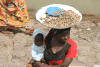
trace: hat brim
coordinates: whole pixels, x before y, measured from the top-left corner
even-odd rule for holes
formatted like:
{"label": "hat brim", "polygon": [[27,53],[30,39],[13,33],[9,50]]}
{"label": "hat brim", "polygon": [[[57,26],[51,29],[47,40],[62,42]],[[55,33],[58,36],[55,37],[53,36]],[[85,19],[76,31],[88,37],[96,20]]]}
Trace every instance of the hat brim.
{"label": "hat brim", "polygon": [[[67,5],[61,4],[50,4],[52,5],[48,5],[43,7],[37,11],[36,16],[36,20],[38,20],[42,25],[52,28],[61,29],[67,28],[77,25],[79,23],[80,23],[80,22],[82,19],[82,15],[78,10],[73,7]],[[46,18],[46,12],[47,8],[49,8],[50,7],[58,7],[65,10],[71,10],[75,12],[76,13],[81,16],[79,22],[75,23],[76,24],[66,27],[54,27],[48,26],[42,23],[44,22],[42,21],[46,21],[44,19],[42,20],[39,18]]]}

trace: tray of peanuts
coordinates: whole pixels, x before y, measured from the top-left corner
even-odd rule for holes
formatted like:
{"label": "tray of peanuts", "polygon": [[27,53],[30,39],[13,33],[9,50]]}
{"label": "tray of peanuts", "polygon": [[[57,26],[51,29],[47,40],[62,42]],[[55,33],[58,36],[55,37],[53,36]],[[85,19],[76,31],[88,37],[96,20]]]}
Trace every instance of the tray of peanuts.
{"label": "tray of peanuts", "polygon": [[61,4],[52,4],[50,5],[45,6],[38,10],[35,16],[36,16],[36,20],[37,20],[42,24],[46,26],[51,28],[62,29],[71,27],[78,24],[78,22],[79,24],[82,19],[82,15],[78,10],[73,7],[67,5]]}

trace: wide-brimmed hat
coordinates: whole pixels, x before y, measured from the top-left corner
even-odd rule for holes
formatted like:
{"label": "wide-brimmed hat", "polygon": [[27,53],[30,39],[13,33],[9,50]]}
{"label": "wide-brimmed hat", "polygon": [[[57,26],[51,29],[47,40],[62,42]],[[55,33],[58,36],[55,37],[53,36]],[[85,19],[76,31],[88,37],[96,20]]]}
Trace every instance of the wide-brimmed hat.
{"label": "wide-brimmed hat", "polygon": [[[36,20],[37,20],[42,24],[46,26],[51,28],[62,29],[71,27],[79,23],[80,23],[80,22],[82,19],[82,15],[78,10],[73,7],[67,5],[61,4],[50,4],[52,5],[48,5],[41,8],[37,11],[36,16]],[[43,23],[45,20],[46,19],[40,19],[42,18],[46,18],[46,15],[47,13],[51,15],[53,16],[55,15],[52,15],[54,12],[54,11],[59,10],[61,10],[62,12],[58,15],[60,15],[64,12],[62,10],[60,9],[67,10],[72,10],[73,11],[80,16],[80,18],[79,22],[76,23],[72,25],[65,27],[54,27],[48,26]]]}

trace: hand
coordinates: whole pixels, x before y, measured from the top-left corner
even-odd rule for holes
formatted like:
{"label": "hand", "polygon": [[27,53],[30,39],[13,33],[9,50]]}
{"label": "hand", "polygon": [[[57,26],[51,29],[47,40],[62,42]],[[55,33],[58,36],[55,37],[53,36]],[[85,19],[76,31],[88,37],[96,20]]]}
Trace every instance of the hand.
{"label": "hand", "polygon": [[39,62],[35,62],[33,66],[34,67],[41,67],[41,63]]}
{"label": "hand", "polygon": [[40,62],[43,63],[47,62],[46,61],[46,60],[43,59],[45,58],[41,58]]}

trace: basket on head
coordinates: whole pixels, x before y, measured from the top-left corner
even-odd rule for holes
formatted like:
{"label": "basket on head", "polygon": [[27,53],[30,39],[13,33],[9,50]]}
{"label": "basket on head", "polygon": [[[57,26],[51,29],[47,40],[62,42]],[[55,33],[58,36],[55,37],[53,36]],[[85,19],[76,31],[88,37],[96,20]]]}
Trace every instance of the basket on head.
{"label": "basket on head", "polygon": [[[51,27],[51,28],[56,28],[56,29],[64,29],[64,28],[68,28],[73,26],[77,24],[82,20],[82,14],[78,10],[73,7],[67,5],[63,5],[63,4],[51,4],[51,5],[47,5],[47,6],[42,7],[41,9],[38,10],[38,12],[36,13],[36,20],[38,20],[42,24],[48,27]],[[62,10],[67,10],[68,11],[68,10],[72,10],[75,13],[80,16],[79,21],[78,21],[72,24],[72,25],[71,24],[64,27],[57,27],[57,26],[53,26],[52,25],[50,26],[50,25],[47,25],[43,23],[46,21],[46,19],[48,19],[49,21],[52,21],[52,19],[49,18],[47,18],[47,16],[53,16],[53,18],[55,17],[55,18],[57,18],[57,16],[60,16],[63,15],[64,12]],[[54,11],[58,11],[61,10],[61,13],[58,14],[58,15],[53,15]],[[63,23],[59,23],[59,24],[63,24]],[[42,18],[42,19],[41,19]],[[50,22],[51,23],[51,22]],[[53,22],[52,22],[53,23]],[[70,22],[71,23],[71,22]],[[67,24],[67,23],[66,24]]]}

